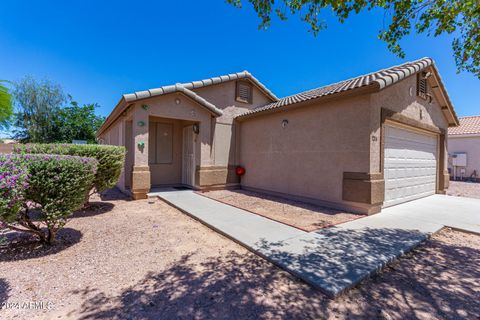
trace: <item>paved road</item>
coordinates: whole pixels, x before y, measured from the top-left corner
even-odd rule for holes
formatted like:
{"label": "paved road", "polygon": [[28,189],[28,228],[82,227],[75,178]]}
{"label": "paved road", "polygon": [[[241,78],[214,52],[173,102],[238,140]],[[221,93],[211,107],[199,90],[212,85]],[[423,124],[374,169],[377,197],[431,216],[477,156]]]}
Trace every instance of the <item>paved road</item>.
{"label": "paved road", "polygon": [[149,196],[157,196],[214,229],[240,243],[246,247],[333,297],[353,286],[380,269],[387,263],[426,240],[430,234],[439,230],[445,226],[480,233],[480,199],[464,198],[436,195],[388,208],[377,214],[313,232],[306,232],[237,208],[209,199],[189,190],[162,189],[153,191]]}

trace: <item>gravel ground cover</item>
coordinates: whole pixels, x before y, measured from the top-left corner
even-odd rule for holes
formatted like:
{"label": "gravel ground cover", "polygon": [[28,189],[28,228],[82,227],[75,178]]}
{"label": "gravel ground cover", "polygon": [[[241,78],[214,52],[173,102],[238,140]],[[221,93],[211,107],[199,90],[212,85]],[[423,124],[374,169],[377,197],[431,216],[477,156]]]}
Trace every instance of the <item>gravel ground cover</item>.
{"label": "gravel ground cover", "polygon": [[246,210],[271,219],[300,229],[308,232],[363,217],[365,216],[323,207],[279,197],[260,193],[243,190],[213,190],[215,191],[199,192],[199,194],[224,203]]}
{"label": "gravel ground cover", "polygon": [[28,238],[9,233],[10,244],[0,247],[0,319],[281,319],[478,319],[480,315],[480,236],[445,229],[416,250],[405,256],[376,276],[333,300],[236,244],[159,200],[126,201],[117,193],[110,193],[104,201],[95,201],[92,209],[77,213],[68,224],[57,245],[51,248],[36,247]]}
{"label": "gravel ground cover", "polygon": [[450,181],[450,184],[448,189],[447,190],[447,195],[475,198],[480,198],[480,183],[467,182],[457,181]]}

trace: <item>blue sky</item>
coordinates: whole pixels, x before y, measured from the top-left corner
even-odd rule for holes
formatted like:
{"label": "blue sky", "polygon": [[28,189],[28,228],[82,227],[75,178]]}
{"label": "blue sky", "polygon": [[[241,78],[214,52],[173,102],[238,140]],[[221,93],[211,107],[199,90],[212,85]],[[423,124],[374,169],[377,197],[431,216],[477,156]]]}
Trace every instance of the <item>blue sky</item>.
{"label": "blue sky", "polygon": [[426,56],[434,58],[459,116],[480,114],[478,99],[480,80],[467,73],[457,74],[450,45],[451,37],[429,38],[413,34],[401,42],[408,56],[403,60],[395,57],[376,36],[383,23],[383,13],[373,12],[353,16],[344,24],[338,24],[327,12],[324,16],[329,26],[316,38],[307,32],[308,27],[296,17],[291,17],[286,23],[275,20],[267,31],[258,30],[258,19],[248,3],[240,10],[222,1],[122,1],[35,1],[8,0],[2,2],[0,14],[0,79],[17,80],[28,74],[40,79],[47,78],[62,85],[65,91],[81,103],[100,103],[99,114],[108,115],[122,94],[179,82],[191,81],[244,70],[248,70],[277,95],[281,97]]}

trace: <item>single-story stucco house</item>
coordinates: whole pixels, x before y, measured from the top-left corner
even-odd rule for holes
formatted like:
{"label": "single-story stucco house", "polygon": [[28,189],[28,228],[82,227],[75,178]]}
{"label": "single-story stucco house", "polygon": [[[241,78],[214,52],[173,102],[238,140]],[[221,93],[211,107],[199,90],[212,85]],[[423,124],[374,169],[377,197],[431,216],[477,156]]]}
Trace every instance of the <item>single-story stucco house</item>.
{"label": "single-story stucco house", "polygon": [[460,125],[457,127],[448,128],[448,138],[449,166],[452,179],[459,179],[480,182],[480,116],[459,117]]}
{"label": "single-story stucco house", "polygon": [[[97,135],[100,143],[125,146],[127,150],[126,166],[118,186],[136,199],[144,198],[153,186],[186,186],[197,189],[237,187],[269,193],[326,206],[362,213],[375,213],[386,207],[436,193],[445,193],[449,180],[447,165],[447,129],[460,124],[433,59],[424,58],[280,99],[247,71],[193,82],[172,85],[124,95],[99,130]],[[245,173],[240,177],[236,175],[236,166],[244,167]]]}

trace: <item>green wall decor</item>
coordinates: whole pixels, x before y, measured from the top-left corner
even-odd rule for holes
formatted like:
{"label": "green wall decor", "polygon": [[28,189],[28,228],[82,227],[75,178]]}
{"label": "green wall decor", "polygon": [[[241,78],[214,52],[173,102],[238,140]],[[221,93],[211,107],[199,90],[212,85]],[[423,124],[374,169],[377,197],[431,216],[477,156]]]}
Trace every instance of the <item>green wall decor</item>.
{"label": "green wall decor", "polygon": [[142,108],[145,110],[148,110],[149,108],[149,106],[145,104],[143,106],[142,104]]}
{"label": "green wall decor", "polygon": [[145,126],[145,122],[143,121],[139,121],[138,120],[137,125],[141,127]]}
{"label": "green wall decor", "polygon": [[138,144],[139,149],[140,148],[144,148],[145,144],[144,141],[139,141]]}

